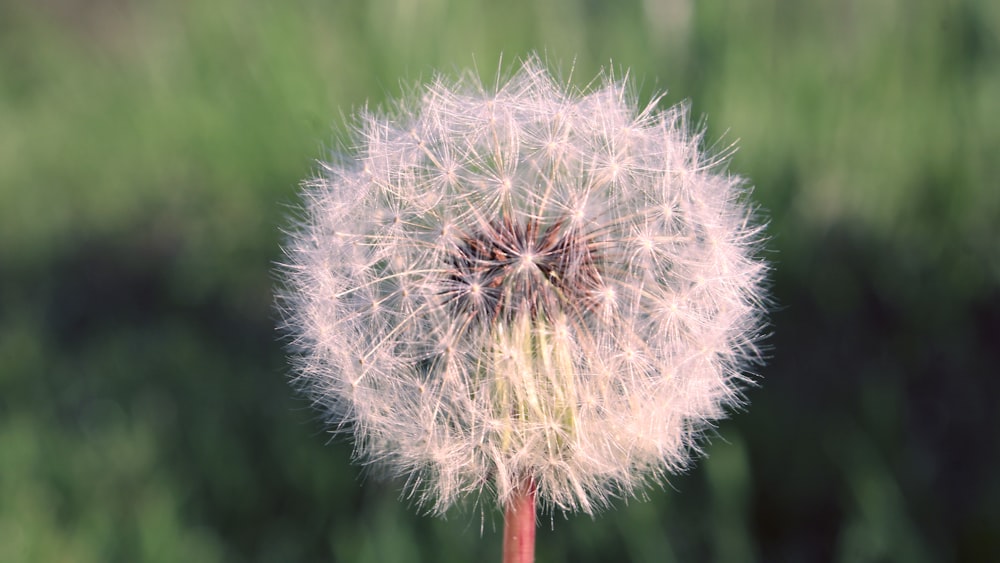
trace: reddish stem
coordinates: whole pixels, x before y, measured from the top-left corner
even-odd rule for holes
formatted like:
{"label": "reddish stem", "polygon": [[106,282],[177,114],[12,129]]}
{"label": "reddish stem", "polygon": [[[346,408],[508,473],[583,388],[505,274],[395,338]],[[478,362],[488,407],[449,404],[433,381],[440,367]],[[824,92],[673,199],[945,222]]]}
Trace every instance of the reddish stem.
{"label": "reddish stem", "polygon": [[518,488],[505,510],[505,519],[503,549],[503,563],[533,563],[534,559],[535,529],[535,500],[536,486],[532,479],[526,478]]}

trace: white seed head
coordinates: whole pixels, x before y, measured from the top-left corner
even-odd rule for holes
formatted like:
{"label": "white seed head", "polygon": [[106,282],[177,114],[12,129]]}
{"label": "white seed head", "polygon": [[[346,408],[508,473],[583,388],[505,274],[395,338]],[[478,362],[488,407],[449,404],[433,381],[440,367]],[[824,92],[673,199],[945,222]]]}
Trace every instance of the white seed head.
{"label": "white seed head", "polygon": [[520,483],[532,478],[544,508],[594,513],[617,497],[630,497],[688,465],[702,433],[740,400],[745,368],[760,357],[755,344],[762,324],[764,263],[755,256],[761,235],[742,180],[724,171],[725,158],[702,150],[702,132],[690,130],[686,105],[658,111],[654,102],[639,108],[624,83],[607,76],[586,92],[556,83],[537,57],[530,57],[509,80],[488,89],[471,73],[455,81],[440,78],[391,112],[361,114],[350,151],[324,166],[323,175],[306,183],[305,217],[288,241],[281,306],[296,349],[298,382],[327,414],[335,431],[352,434],[358,458],[406,478],[409,494],[429,510],[442,512],[465,495],[489,492],[504,506]]}

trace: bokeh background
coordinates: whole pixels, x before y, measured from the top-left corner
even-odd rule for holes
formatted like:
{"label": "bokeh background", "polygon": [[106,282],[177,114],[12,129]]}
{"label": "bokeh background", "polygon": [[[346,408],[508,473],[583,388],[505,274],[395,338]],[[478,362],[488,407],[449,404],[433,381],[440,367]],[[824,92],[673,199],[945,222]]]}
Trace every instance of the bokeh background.
{"label": "bokeh background", "polygon": [[350,444],[332,440],[304,399],[293,394],[272,303],[273,268],[298,186],[344,129],[344,114],[398,95],[402,85],[476,65],[485,76],[535,49],[582,87],[604,66],[629,67],[641,99],[667,89],[666,105],[690,99],[696,116],[707,115],[708,138],[740,142],[731,169],[753,180],[756,200],[769,210],[774,309],[768,362],[746,410],[721,425],[698,466],[648,496],[601,515],[543,518],[538,538],[538,561],[998,561],[1000,551],[1000,3],[987,0],[700,1],[488,0],[257,1],[0,0],[0,562],[288,562],[499,561],[501,520],[496,513],[457,509],[445,519],[423,517],[399,497],[399,484],[370,480],[350,460]]}

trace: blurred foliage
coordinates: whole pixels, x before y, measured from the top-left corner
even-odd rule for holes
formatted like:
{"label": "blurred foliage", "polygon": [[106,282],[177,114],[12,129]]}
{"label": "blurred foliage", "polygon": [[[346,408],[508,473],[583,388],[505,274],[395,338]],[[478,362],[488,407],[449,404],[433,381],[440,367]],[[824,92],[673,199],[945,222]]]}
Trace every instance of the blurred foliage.
{"label": "blurred foliage", "polygon": [[1000,331],[1000,4],[987,0],[763,1],[752,3],[682,0],[498,2],[451,0],[137,2],[133,0],[0,1],[0,561],[498,561],[500,515],[470,507],[440,519],[422,517],[398,497],[399,485],[366,478],[350,461],[350,444],[330,441],[305,401],[291,392],[272,307],[272,268],[298,185],[343,129],[343,114],[398,94],[401,85],[474,65],[488,79],[505,62],[537,49],[572,82],[582,86],[603,66],[630,67],[640,98],[668,88],[667,104],[690,98],[720,146],[740,140],[731,169],[754,180],[757,198],[769,212],[775,301],[769,362],[746,410],[723,424],[700,465],[662,490],[593,519],[574,516],[543,521],[538,540],[539,561],[1000,561],[1000,419],[997,408]]}

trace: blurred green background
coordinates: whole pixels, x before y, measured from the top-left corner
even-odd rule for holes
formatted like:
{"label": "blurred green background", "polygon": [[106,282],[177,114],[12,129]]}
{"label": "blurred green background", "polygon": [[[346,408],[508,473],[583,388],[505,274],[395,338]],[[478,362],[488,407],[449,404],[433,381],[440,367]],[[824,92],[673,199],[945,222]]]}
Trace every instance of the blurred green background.
{"label": "blurred green background", "polygon": [[507,62],[536,49],[582,86],[607,63],[631,67],[641,98],[667,89],[666,104],[691,99],[695,115],[708,115],[709,138],[741,145],[731,168],[756,184],[755,199],[769,210],[774,298],[770,358],[747,411],[724,423],[698,467],[648,496],[598,516],[544,519],[538,534],[538,561],[1000,561],[1000,184],[1000,3],[988,0],[762,1],[627,0],[475,1],[454,0],[288,1],[0,0],[0,562],[499,561],[499,514],[457,509],[445,519],[421,517],[399,497],[399,485],[368,479],[350,461],[350,444],[331,440],[304,399],[293,394],[272,304],[273,268],[299,181],[311,174],[354,108],[398,95],[403,85],[474,65],[492,76],[502,51]]}

